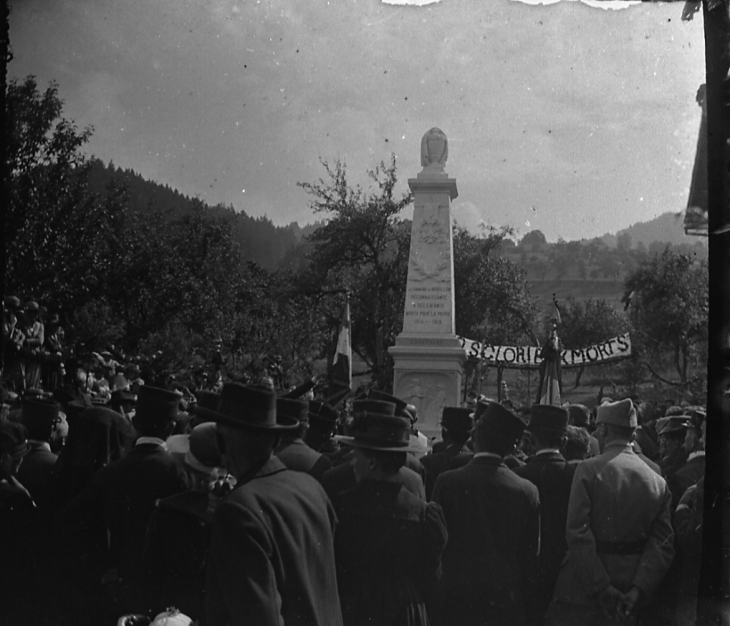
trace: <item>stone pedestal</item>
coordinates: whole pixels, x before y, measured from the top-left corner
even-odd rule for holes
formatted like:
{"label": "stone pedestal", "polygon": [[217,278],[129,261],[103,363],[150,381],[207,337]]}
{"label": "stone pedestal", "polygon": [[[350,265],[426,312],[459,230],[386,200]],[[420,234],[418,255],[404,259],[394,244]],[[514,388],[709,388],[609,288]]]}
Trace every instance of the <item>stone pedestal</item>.
{"label": "stone pedestal", "polygon": [[422,156],[423,171],[408,182],[414,196],[414,209],[410,247],[403,330],[389,350],[394,359],[394,395],[418,408],[418,428],[428,436],[440,434],[440,420],[443,406],[459,406],[461,402],[462,370],[466,357],[454,332],[454,283],[452,227],[450,201],[458,196],[455,179],[450,178],[443,170],[446,155],[439,161],[429,157],[427,150],[437,129],[433,129],[423,137]]}

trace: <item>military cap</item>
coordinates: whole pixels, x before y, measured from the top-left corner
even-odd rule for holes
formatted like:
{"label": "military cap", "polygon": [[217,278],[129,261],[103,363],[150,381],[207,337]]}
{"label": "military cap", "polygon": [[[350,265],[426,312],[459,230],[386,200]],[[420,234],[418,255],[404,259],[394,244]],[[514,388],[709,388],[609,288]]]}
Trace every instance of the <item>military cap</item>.
{"label": "military cap", "polygon": [[478,420],[475,420],[477,429],[484,427],[488,429],[500,437],[506,442],[510,444],[517,444],[525,429],[525,424],[516,414],[501,404],[496,402],[489,402],[481,412]]}
{"label": "military cap", "polygon": [[686,415],[672,415],[672,416],[661,418],[657,422],[657,435],[659,436],[682,431],[685,431],[690,424],[690,416]]}
{"label": "military cap", "polygon": [[605,402],[597,408],[596,424],[604,423],[627,428],[637,428],[637,412],[630,397],[616,402]]}

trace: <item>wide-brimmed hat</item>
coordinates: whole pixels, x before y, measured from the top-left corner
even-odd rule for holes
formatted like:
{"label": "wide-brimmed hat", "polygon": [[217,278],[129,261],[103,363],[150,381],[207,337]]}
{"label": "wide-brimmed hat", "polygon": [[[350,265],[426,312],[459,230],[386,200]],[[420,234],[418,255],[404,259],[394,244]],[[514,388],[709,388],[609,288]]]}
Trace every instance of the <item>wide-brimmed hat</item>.
{"label": "wide-brimmed hat", "polygon": [[[353,403],[353,436],[335,436],[335,440],[353,447],[378,451],[397,452],[408,452],[416,450],[416,446],[412,444],[410,439],[411,423],[407,417],[401,417],[394,415],[395,405],[378,400],[366,400]],[[385,413],[370,412],[366,407],[375,403],[382,404],[390,404],[385,409],[393,412]]]}
{"label": "wide-brimmed hat", "polygon": [[464,432],[470,431],[473,426],[472,412],[469,408],[461,407],[443,407],[440,424],[448,430]]}
{"label": "wide-brimmed hat", "polygon": [[690,425],[690,421],[691,419],[689,415],[672,415],[674,416],[664,417],[657,420],[657,435],[659,436],[674,433],[685,432]]}
{"label": "wide-brimmed hat", "polygon": [[506,407],[497,402],[489,402],[482,410],[479,419],[475,421],[477,428],[486,427],[498,437],[507,443],[513,445],[517,443],[521,437],[525,429],[525,424],[518,416]]}
{"label": "wide-brimmed hat", "polygon": [[21,303],[19,298],[15,296],[6,296],[4,299],[4,307],[9,310],[14,311],[19,311],[21,308]]}
{"label": "wide-brimmed hat", "polygon": [[597,408],[596,424],[605,423],[627,428],[636,428],[638,424],[637,419],[637,413],[634,405],[630,398],[626,398],[616,402],[605,402]]}
{"label": "wide-brimmed hat", "polygon": [[189,447],[185,454],[185,463],[193,469],[209,475],[218,473],[218,468],[222,466],[222,456],[218,445],[217,432],[217,425],[212,422],[207,422],[194,427],[189,435],[188,440]]}
{"label": "wide-brimmed hat", "polygon": [[276,397],[273,390],[262,386],[249,386],[238,383],[225,383],[222,388],[216,410],[211,412],[212,421],[232,427],[262,431],[283,431],[299,427],[299,423],[297,419],[286,416],[277,417],[276,408]]}
{"label": "wide-brimmed hat", "polygon": [[144,385],[140,388],[137,399],[135,419],[156,423],[172,422],[177,418],[180,395],[174,391]]}
{"label": "wide-brimmed hat", "polygon": [[56,401],[40,397],[25,397],[22,402],[21,417],[21,422],[30,429],[50,427],[58,420],[59,416],[60,405]]}
{"label": "wide-brimmed hat", "polygon": [[706,419],[706,412],[704,408],[696,406],[697,407],[690,407],[688,411],[689,416],[689,420],[688,427],[701,431],[702,425]]}
{"label": "wide-brimmed hat", "polygon": [[552,405],[534,404],[530,410],[530,418],[528,428],[530,431],[536,430],[549,431],[559,433],[566,433],[569,419],[569,411],[565,408]]}
{"label": "wide-brimmed hat", "polygon": [[295,419],[300,423],[304,423],[308,421],[308,412],[309,402],[305,400],[281,397],[276,397],[276,414],[280,417],[289,417]]}
{"label": "wide-brimmed hat", "polygon": [[24,311],[29,312],[39,312],[40,308],[37,302],[31,300],[24,303]]}
{"label": "wide-brimmed hat", "polygon": [[220,396],[219,394],[212,391],[202,390],[196,393],[196,403],[189,408],[189,412],[196,416],[201,422],[209,422],[214,421],[214,416]]}

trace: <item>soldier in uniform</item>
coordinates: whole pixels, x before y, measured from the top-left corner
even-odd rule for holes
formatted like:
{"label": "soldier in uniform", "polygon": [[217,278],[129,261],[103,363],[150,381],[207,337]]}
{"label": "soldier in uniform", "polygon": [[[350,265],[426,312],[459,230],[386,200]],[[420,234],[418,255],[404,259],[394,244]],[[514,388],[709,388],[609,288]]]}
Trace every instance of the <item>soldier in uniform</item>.
{"label": "soldier in uniform", "polygon": [[518,476],[504,464],[503,459],[513,451],[525,428],[523,421],[503,405],[493,402],[488,404],[476,424],[473,436],[476,452],[468,464],[458,469],[443,472],[436,481],[432,500],[442,505],[449,535],[449,541],[443,555],[443,574],[439,589],[435,624],[469,626],[520,626],[525,624],[525,604],[531,580],[536,575],[540,526],[538,489],[530,482]]}
{"label": "soldier in uniform", "polygon": [[333,502],[339,521],[335,542],[338,587],[345,626],[354,626],[375,624],[407,626],[427,626],[426,600],[440,576],[441,555],[448,536],[441,508],[438,504],[426,502],[406,489],[399,480],[398,471],[405,463],[407,450],[417,446],[410,438],[410,423],[408,419],[395,416],[395,404],[378,401],[377,406],[383,413],[372,413],[373,401],[354,402],[355,419],[353,436],[339,436],[339,440],[354,448],[352,462],[357,483],[352,489],[337,496]]}
{"label": "soldier in uniform", "polygon": [[666,480],[670,480],[671,476],[686,462],[688,456],[683,447],[689,420],[688,416],[679,414],[658,419],[657,429],[660,452],[660,459],[658,463],[663,476]]}
{"label": "soldier in uniform", "polygon": [[529,431],[534,455],[528,458],[526,465],[514,470],[517,475],[530,481],[538,488],[541,508],[541,520],[539,571],[535,593],[528,609],[528,622],[541,625],[550,604],[561,564],[567,551],[565,531],[572,480],[576,465],[568,463],[561,453],[567,441],[568,412],[565,408],[549,405],[533,405],[530,411]]}
{"label": "soldier in uniform", "polygon": [[664,479],[653,471],[633,451],[630,445],[637,422],[636,411],[630,399],[598,406],[596,433],[601,449],[601,455],[586,460],[577,466],[572,484],[566,529],[568,553],[557,580],[553,602],[548,613],[547,623],[556,626],[584,626],[628,623],[634,619],[641,605],[650,599],[665,575],[674,556],[673,537],[670,515],[671,495]]}
{"label": "soldier in uniform", "polygon": [[442,451],[426,455],[420,459],[425,471],[426,477],[425,486],[427,499],[430,500],[436,480],[442,472],[464,466],[474,454],[466,445],[473,427],[472,411],[468,408],[450,407],[444,407],[441,418],[442,438],[445,447]]}

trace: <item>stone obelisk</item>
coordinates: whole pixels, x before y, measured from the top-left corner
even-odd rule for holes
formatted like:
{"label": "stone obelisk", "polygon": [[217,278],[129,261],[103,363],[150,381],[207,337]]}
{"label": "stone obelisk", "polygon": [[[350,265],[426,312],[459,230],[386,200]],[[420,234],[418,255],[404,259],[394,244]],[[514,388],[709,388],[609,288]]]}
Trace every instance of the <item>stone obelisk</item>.
{"label": "stone obelisk", "polygon": [[453,244],[450,202],[458,196],[455,179],[449,177],[444,169],[448,154],[448,141],[445,134],[438,128],[433,128],[424,135],[421,144],[421,162],[423,170],[407,181],[414,195],[414,208],[409,256],[403,330],[389,350],[394,359],[394,395],[418,408],[418,428],[428,436],[441,433],[439,423],[443,406],[460,406],[462,373],[465,353],[454,333],[455,323]]}

